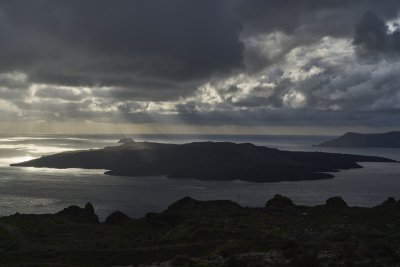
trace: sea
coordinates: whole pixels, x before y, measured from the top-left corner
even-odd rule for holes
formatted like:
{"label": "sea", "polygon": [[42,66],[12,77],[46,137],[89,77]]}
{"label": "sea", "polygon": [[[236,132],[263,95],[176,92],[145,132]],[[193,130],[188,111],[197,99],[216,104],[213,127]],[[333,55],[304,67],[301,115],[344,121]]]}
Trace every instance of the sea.
{"label": "sea", "polygon": [[258,145],[293,151],[318,151],[383,156],[400,161],[400,148],[325,148],[312,146],[335,137],[331,136],[304,136],[292,135],[288,136],[262,135],[164,135],[160,134],[128,135],[18,135],[1,134],[0,139],[0,216],[10,215],[16,213],[55,213],[70,205],[82,206],[88,202],[92,203],[101,220],[114,211],[119,210],[132,217],[141,217],[150,212],[159,212],[164,210],[172,203],[187,196],[200,200],[209,200],[226,199],[238,202],[241,206],[261,207],[276,194],[282,194],[292,199],[298,205],[319,205],[324,203],[328,197],[341,196],[349,205],[368,207],[378,205],[389,197],[400,198],[400,163],[360,163],[365,168],[340,171],[334,174],[336,178],[323,180],[264,183],[254,183],[242,181],[204,181],[193,179],[170,179],[164,176],[140,177],[121,177],[105,175],[103,170],[33,168],[29,167],[9,167],[10,164],[64,151],[99,148],[118,145],[118,139],[129,136],[136,141],[147,141],[167,143],[184,143],[200,141],[226,141],[238,143],[252,143]]}

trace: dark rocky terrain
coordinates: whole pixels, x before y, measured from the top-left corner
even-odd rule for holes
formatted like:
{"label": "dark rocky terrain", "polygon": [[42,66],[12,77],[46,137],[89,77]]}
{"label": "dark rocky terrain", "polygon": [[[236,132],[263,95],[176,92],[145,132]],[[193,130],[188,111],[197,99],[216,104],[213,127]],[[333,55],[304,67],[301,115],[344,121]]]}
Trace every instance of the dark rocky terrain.
{"label": "dark rocky terrain", "polygon": [[16,214],[0,218],[0,266],[175,266],[209,267],[301,266],[396,266],[400,261],[400,202],[392,198],[373,208],[350,207],[339,197],[334,197],[327,200],[325,204],[313,207],[299,206],[284,196],[276,195],[273,199],[269,200],[263,208],[247,208],[227,200],[209,201],[198,201],[188,197],[174,203],[161,213],[149,213],[143,218],[133,219],[118,211],[113,213],[103,222],[99,222],[93,207],[90,203],[83,208],[71,206],[55,214],[32,215],[26,214]]}
{"label": "dark rocky terrain", "polygon": [[179,145],[148,142],[136,142],[128,139],[120,140],[122,145],[100,149],[84,150],[54,154],[25,162],[15,164],[11,166],[23,166],[61,168],[73,168],[104,169],[108,170],[105,174],[125,176],[142,176],[165,175],[171,178],[193,178],[207,180],[233,180],[237,179],[254,182],[266,182],[323,179],[335,177],[325,172],[334,172],[338,170],[357,168],[362,168],[357,162],[394,162],[394,160],[380,157],[318,152],[293,152],[258,146],[248,143],[237,144],[226,142],[198,142]]}
{"label": "dark rocky terrain", "polygon": [[382,133],[364,134],[358,133],[348,132],[341,136],[335,139],[324,142],[316,146],[327,147],[375,147],[396,148],[400,148],[400,131],[393,131],[395,132]]}

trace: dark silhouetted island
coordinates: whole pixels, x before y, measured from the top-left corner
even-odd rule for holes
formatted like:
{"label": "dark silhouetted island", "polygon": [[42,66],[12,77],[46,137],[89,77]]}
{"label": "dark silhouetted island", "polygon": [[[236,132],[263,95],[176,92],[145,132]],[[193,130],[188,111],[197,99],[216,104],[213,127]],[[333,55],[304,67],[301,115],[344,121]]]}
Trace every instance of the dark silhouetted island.
{"label": "dark silhouetted island", "polygon": [[384,133],[380,133],[364,134],[360,133],[348,132],[341,136],[335,139],[324,142],[315,146],[326,147],[373,147],[396,148],[400,148],[400,131],[394,131],[392,132]]}
{"label": "dark silhouetted island", "polygon": [[331,266],[397,266],[400,261],[400,202],[391,197],[381,204],[372,208],[350,207],[341,197],[333,197],[327,200],[325,204],[312,207],[295,205],[288,197],[277,195],[263,207],[253,208],[240,206],[236,203],[228,200],[200,201],[187,197],[174,203],[161,213],[149,213],[143,218],[133,219],[118,210],[108,216],[104,222],[100,223],[93,207],[89,202],[84,208],[71,206],[55,214],[32,215],[28,214],[15,214],[10,216],[0,217],[0,258],[1,266],[97,266],[129,266],[152,267],[156,266],[209,267],[237,267],[272,266],[292,267]]}
{"label": "dark silhouetted island", "polygon": [[84,150],[60,153],[43,157],[25,162],[15,164],[11,166],[22,166],[60,168],[107,169],[106,174],[122,176],[148,176],[165,175],[170,178],[193,178],[205,180],[241,180],[255,182],[269,182],[303,180],[323,179],[335,177],[327,173],[345,169],[362,168],[357,162],[396,162],[393,160],[380,157],[318,152],[293,152],[258,146],[248,143],[239,144],[227,142],[198,142],[183,144],[168,144],[149,142],[136,142],[123,139],[122,145],[100,149]]}

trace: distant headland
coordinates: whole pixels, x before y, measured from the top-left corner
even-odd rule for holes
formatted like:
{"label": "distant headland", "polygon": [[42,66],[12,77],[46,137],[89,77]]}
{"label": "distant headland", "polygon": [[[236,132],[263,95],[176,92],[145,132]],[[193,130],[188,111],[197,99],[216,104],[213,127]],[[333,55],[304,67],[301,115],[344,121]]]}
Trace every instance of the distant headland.
{"label": "distant headland", "polygon": [[326,147],[375,147],[396,148],[400,148],[400,131],[392,131],[394,132],[380,133],[376,133],[364,134],[360,133],[348,132],[341,136],[335,139],[324,142],[315,146]]}
{"label": "distant headland", "polygon": [[119,146],[98,149],[71,151],[55,154],[20,163],[12,164],[12,166],[19,166],[64,168],[107,169],[106,174],[124,176],[148,176],[165,175],[170,178],[179,178],[183,179],[192,178],[206,180],[240,180],[254,182],[270,182],[304,180],[325,179],[334,177],[330,172],[347,169],[362,168],[357,162],[396,162],[391,159],[380,157],[345,154],[316,152],[294,152],[254,145],[249,143],[211,142],[198,142],[182,144],[169,144],[149,142],[136,142],[131,139],[124,138]]}

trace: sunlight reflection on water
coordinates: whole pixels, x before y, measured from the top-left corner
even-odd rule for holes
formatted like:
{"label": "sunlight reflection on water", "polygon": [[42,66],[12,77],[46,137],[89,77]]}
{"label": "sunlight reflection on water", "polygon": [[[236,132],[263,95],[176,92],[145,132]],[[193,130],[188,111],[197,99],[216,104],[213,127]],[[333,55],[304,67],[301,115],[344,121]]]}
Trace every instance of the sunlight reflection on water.
{"label": "sunlight reflection on water", "polygon": [[[116,145],[119,138],[110,136],[89,138],[55,136],[57,137],[0,137],[0,216],[17,212],[26,213],[43,213],[56,212],[69,205],[83,205],[89,201],[95,205],[96,211],[103,218],[114,210],[118,209],[132,216],[142,216],[149,211],[161,211],[174,201],[189,195],[198,199],[228,199],[236,201],[239,194],[242,205],[261,206],[276,193],[287,195],[297,203],[310,205],[321,204],[329,197],[340,194],[351,205],[371,206],[380,203],[389,196],[400,197],[400,163],[362,163],[367,168],[344,171],[335,174],[335,179],[311,181],[268,183],[261,184],[239,181],[221,182],[223,181],[175,180],[161,176],[155,177],[119,177],[102,175],[105,170],[59,169],[20,167],[9,167],[8,164],[32,159],[44,154],[56,153],[62,151],[93,148]],[[284,149],[312,151],[318,150],[332,152],[377,155],[400,159],[400,149],[340,149],[316,148],[311,146],[324,138],[297,138],[293,137],[282,139],[276,137],[268,139],[257,138],[252,142],[279,148],[284,144]],[[232,137],[236,142],[252,141],[251,137]],[[172,142],[184,142],[175,137]],[[162,136],[155,136],[158,140],[162,141]],[[185,137],[186,142],[195,141]]]}

